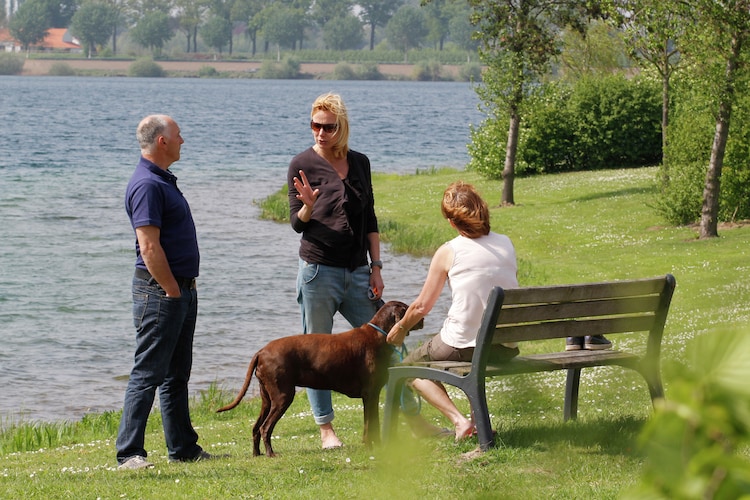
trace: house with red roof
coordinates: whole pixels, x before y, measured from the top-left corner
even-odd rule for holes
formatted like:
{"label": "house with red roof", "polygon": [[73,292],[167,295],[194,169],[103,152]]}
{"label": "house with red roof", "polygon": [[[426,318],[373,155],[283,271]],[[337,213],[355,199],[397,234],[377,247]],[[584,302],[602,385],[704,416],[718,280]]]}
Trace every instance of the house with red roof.
{"label": "house with red roof", "polygon": [[[31,46],[30,50],[37,52],[42,51],[62,52],[79,53],[83,51],[79,41],[73,36],[67,28],[49,28],[47,31],[47,36],[40,42]],[[21,43],[14,39],[7,29],[0,28],[0,51],[11,52],[19,52],[23,50]]]}

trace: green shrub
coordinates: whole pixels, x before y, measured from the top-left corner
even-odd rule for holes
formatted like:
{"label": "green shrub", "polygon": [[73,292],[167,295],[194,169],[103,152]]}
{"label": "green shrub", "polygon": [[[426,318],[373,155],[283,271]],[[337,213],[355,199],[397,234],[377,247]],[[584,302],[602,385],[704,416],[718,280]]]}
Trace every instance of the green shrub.
{"label": "green shrub", "polygon": [[[693,223],[700,219],[706,175],[715,133],[715,111],[718,105],[717,96],[706,81],[688,74],[679,73],[672,86],[673,103],[670,115],[670,125],[668,133],[667,162],[662,167],[659,178],[660,194],[655,204],[656,209],[669,222],[680,225]],[[748,159],[750,152],[750,96],[738,92],[733,108],[721,177],[718,220],[722,222],[750,218],[750,166]]]}
{"label": "green shrub", "polygon": [[[629,80],[620,75],[580,79],[572,85],[560,82],[543,85],[528,94],[523,104],[515,169],[516,174],[554,172],[650,165],[657,163],[661,157],[661,100],[660,87],[656,82],[639,78]],[[503,115],[489,118],[471,132],[472,142],[468,147],[471,158],[468,168],[490,179],[501,179],[504,163],[509,119]]]}
{"label": "green shrub", "polygon": [[218,72],[214,67],[206,65],[205,65],[200,68],[198,72],[198,76],[202,78],[209,78],[218,76]]}
{"label": "green shrub", "polygon": [[414,66],[412,75],[415,80],[422,81],[440,81],[442,68],[441,64],[437,61],[419,61]]}
{"label": "green shrub", "polygon": [[[494,180],[501,179],[504,166],[508,125],[507,121],[501,122],[498,118],[491,117],[486,119],[478,126],[470,125],[470,133],[471,141],[467,146],[470,159],[467,165],[467,170],[476,172],[485,178]],[[515,171],[520,174],[518,163]]]}
{"label": "green shrub", "polygon": [[21,73],[23,69],[24,64],[24,60],[22,57],[9,53],[4,52],[0,52],[0,75],[16,75]]}
{"label": "green shrub", "polygon": [[576,170],[576,164],[573,156],[576,146],[576,138],[572,125],[576,120],[568,106],[573,89],[568,85],[551,83],[540,88],[529,97],[527,104],[528,112],[521,128],[522,145],[519,146],[520,153],[518,156],[522,165],[520,173],[530,170],[539,173],[546,173]]}
{"label": "green shrub", "polygon": [[654,81],[642,78],[627,79],[619,75],[582,78],[576,82],[568,104],[573,122],[573,133],[575,137],[574,162],[576,169],[593,169],[658,164],[661,159],[661,86]]}
{"label": "green shrub", "polygon": [[373,62],[367,62],[360,65],[357,73],[360,80],[381,80],[384,78],[382,74],[379,70],[378,64]]}
{"label": "green shrub", "polygon": [[275,62],[270,60],[264,60],[261,65],[257,74],[259,78],[266,79],[294,79],[300,77],[300,63],[296,58],[290,57],[285,57],[283,61],[279,62]]}
{"label": "green shrub", "polygon": [[463,65],[459,68],[459,72],[458,76],[461,81],[477,82],[477,83],[482,81],[482,67],[479,63],[475,62],[471,62]]}
{"label": "green shrub", "polygon": [[134,62],[129,66],[128,75],[132,77],[165,77],[165,72],[161,66],[150,59],[141,59]]}
{"label": "green shrub", "polygon": [[52,64],[48,72],[49,76],[75,76],[76,72],[68,63],[61,62],[57,62]]}
{"label": "green shrub", "polygon": [[331,79],[338,80],[357,80],[359,79],[351,65],[347,63],[343,62],[339,62],[334,68]]}

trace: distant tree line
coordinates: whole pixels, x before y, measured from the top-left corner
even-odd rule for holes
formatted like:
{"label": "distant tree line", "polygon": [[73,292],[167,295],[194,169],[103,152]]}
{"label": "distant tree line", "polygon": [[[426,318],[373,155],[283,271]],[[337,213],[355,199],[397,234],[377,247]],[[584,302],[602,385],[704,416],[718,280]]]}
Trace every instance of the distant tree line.
{"label": "distant tree line", "polygon": [[198,38],[208,47],[220,53],[227,51],[231,56],[236,35],[244,36],[250,41],[251,53],[312,48],[335,50],[375,49],[377,31],[392,47],[407,53],[411,49],[425,46],[442,50],[449,39],[459,50],[475,52],[477,47],[469,17],[470,9],[465,0],[435,0],[423,6],[403,0],[366,0],[359,2],[352,0],[24,0],[8,20],[10,32],[26,49],[42,40],[49,28],[68,28],[80,40],[89,55],[102,48],[111,40],[113,54],[117,53],[117,36],[126,30],[132,41],[159,56],[166,43],[178,33],[185,38],[185,53],[198,52]]}

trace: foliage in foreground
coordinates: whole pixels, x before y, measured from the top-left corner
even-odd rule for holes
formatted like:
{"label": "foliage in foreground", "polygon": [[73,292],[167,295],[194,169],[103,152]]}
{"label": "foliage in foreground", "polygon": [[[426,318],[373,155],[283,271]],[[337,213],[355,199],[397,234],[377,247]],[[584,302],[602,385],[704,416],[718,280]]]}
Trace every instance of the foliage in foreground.
{"label": "foliage in foreground", "polygon": [[746,361],[750,355],[750,338],[746,329],[741,331],[721,332],[696,338],[690,343],[688,353],[689,365],[676,365],[669,398],[658,406],[654,417],[646,425],[639,440],[648,457],[645,467],[642,486],[634,493],[633,498],[643,498],[645,494],[653,498],[702,498],[733,499],[750,495],[750,464],[744,452],[750,444],[750,389],[747,383],[750,378],[750,364]]}

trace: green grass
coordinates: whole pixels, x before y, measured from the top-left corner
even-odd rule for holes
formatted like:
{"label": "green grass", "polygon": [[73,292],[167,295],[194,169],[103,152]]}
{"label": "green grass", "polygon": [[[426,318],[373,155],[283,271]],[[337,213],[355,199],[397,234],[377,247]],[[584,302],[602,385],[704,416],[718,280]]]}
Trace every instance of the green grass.
{"label": "green grass", "polygon": [[[393,447],[366,450],[361,443],[362,415],[360,402],[335,394],[336,428],[346,445],[342,450],[322,452],[303,391],[275,429],[274,447],[279,458],[252,457],[251,429],[257,415],[259,400],[248,400],[230,413],[216,414],[212,411],[234,394],[214,387],[194,402],[193,421],[208,452],[230,454],[229,458],[197,464],[168,464],[158,412],[150,418],[146,446],[156,468],[134,473],[116,472],[114,456],[118,412],[95,415],[71,424],[5,424],[0,435],[0,493],[1,498],[318,498],[323,495],[335,498],[617,498],[637,485],[645,460],[635,443],[640,430],[652,413],[645,383],[635,374],[613,367],[583,371],[578,421],[562,423],[564,373],[535,374],[492,380],[487,390],[493,426],[498,430],[499,447],[474,457],[475,440],[456,445],[449,439],[416,441],[402,425]],[[685,360],[685,344],[698,335],[749,324],[750,314],[748,274],[749,228],[720,229],[720,239],[697,240],[695,227],[667,227],[652,208],[656,170],[648,168],[524,178],[515,181],[515,207],[499,208],[501,183],[483,180],[470,173],[438,169],[409,176],[375,175],[374,188],[383,237],[395,250],[427,255],[453,234],[439,212],[441,194],[448,183],[459,178],[474,183],[491,204],[493,229],[511,236],[521,262],[521,285],[556,284],[633,278],[673,273],[678,284],[666,328],[663,353],[666,394],[675,376],[671,364]],[[432,408],[423,406],[423,412],[438,425],[447,425]],[[466,399],[453,391],[459,406],[468,413]]]}

